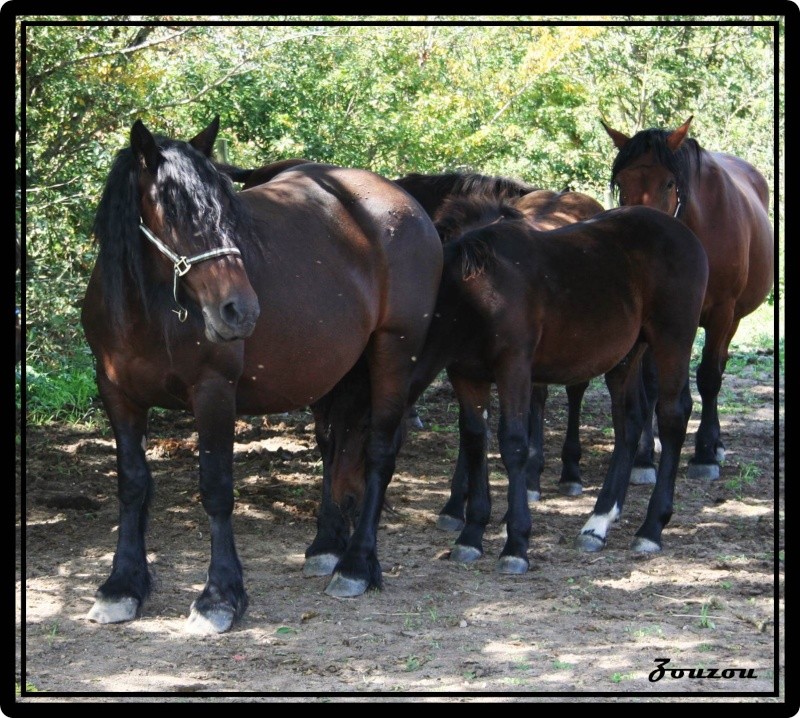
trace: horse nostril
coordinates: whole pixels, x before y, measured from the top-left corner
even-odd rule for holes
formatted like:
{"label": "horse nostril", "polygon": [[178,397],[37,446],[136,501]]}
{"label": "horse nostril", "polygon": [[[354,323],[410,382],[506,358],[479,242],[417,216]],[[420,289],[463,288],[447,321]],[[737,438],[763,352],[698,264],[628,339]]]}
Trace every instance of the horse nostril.
{"label": "horse nostril", "polygon": [[236,326],[242,321],[242,315],[235,301],[229,301],[221,306],[220,310],[220,314],[223,320],[228,324],[232,326]]}

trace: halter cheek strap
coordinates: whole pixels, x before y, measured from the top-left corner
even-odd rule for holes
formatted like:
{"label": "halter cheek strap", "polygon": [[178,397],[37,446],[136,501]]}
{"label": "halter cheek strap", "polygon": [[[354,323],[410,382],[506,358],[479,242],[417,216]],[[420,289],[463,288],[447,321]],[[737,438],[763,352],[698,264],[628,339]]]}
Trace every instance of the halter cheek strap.
{"label": "halter cheek strap", "polygon": [[673,214],[673,218],[677,218],[682,203],[680,193],[679,187],[676,183],[676,195],[678,200],[677,205]]}
{"label": "halter cheek strap", "polygon": [[234,247],[213,249],[191,257],[181,256],[176,254],[145,226],[144,222],[140,219],[140,229],[147,239],[163,254],[173,262],[173,296],[178,309],[171,310],[176,313],[180,322],[185,322],[188,316],[188,310],[181,305],[177,299],[178,279],[188,273],[193,264],[216,257],[226,255],[241,255],[240,249]]}

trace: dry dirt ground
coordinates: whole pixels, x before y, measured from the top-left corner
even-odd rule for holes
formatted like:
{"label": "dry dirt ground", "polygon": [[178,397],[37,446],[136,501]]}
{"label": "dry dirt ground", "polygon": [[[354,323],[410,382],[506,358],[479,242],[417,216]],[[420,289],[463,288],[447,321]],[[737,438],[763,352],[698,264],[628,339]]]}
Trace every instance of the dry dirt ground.
{"label": "dry dirt ground", "polygon": [[[782,385],[776,388],[770,371],[725,378],[724,399],[723,429],[728,455],[718,482],[688,480],[685,467],[699,414],[697,396],[676,490],[674,515],[664,534],[664,552],[646,556],[631,554],[629,544],[644,515],[650,488],[631,486],[622,517],[602,553],[586,554],[573,549],[573,540],[594,505],[612,447],[607,392],[597,380],[587,393],[582,420],[584,494],[570,499],[555,492],[566,408],[564,390],[553,386],[547,410],[546,453],[542,500],[534,505],[529,572],[521,576],[499,576],[495,563],[501,549],[506,483],[495,441],[490,448],[493,507],[483,558],[470,566],[447,560],[455,535],[436,529],[435,520],[447,494],[457,448],[457,406],[448,383],[439,380],[425,393],[420,411],[426,428],[409,433],[387,496],[392,510],[382,512],[378,547],[385,587],[355,599],[335,599],[323,594],[328,578],[303,578],[303,553],[314,535],[321,474],[308,412],[242,419],[236,428],[235,471],[238,498],[233,522],[251,604],[242,622],[226,634],[204,639],[182,632],[189,605],[204,583],[210,539],[197,491],[196,437],[188,417],[163,412],[154,416],[148,454],[156,483],[147,547],[158,584],[139,621],[99,626],[84,619],[98,585],[108,576],[116,539],[117,509],[113,442],[108,430],[55,425],[26,429],[21,486],[18,472],[17,565],[16,680],[27,689],[4,712],[62,702],[609,702],[707,702],[762,703],[781,710],[791,707],[784,684],[784,578],[783,489]],[[734,670],[734,678],[650,677],[661,657],[670,659],[667,668]]]}

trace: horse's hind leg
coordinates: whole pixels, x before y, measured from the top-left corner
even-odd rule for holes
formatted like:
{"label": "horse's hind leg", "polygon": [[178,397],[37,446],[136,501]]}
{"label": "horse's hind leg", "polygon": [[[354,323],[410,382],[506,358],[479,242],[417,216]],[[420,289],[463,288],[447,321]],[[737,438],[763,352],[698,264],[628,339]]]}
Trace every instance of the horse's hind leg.
{"label": "horse's hind leg", "polygon": [[529,502],[535,502],[541,500],[541,477],[544,467],[544,413],[546,401],[548,394],[548,386],[543,384],[533,384],[531,391],[529,422],[529,430],[528,459],[526,463],[526,475],[527,497]]}
{"label": "horse's hind leg", "polygon": [[312,407],[315,419],[315,434],[323,465],[322,495],[317,518],[317,533],[306,551],[303,573],[307,577],[331,575],[344,552],[363,499],[364,485],[363,461],[364,443],[369,416],[369,376],[365,362],[360,362],[326,396]]}
{"label": "horse's hind leg", "polygon": [[645,416],[646,406],[640,368],[642,346],[632,351],[626,358],[605,376],[611,398],[614,433],[614,445],[608,470],[592,514],[581,530],[575,542],[577,548],[584,551],[599,551],[605,546],[609,529],[620,516],[629,484],[631,468]]}
{"label": "horse's hind leg", "polygon": [[705,340],[701,359],[696,375],[698,391],[702,402],[700,423],[695,438],[695,453],[689,463],[688,477],[714,480],[720,477],[720,462],[724,460],[725,450],[720,437],[720,427],[718,413],[718,397],[728,356],[728,347],[735,333],[739,322],[733,317],[733,305],[717,309],[705,327]]}
{"label": "horse's hind leg", "polygon": [[233,481],[233,437],[236,412],[234,387],[225,377],[216,377],[197,383],[192,399],[199,440],[199,466],[201,502],[210,521],[211,557],[205,587],[192,605],[186,628],[189,632],[206,634],[226,632],[247,608],[247,596],[244,589],[242,569],[235,546],[232,524],[232,513],[234,504]]}
{"label": "horse's hind leg", "polygon": [[[645,521],[636,533],[632,546],[633,550],[644,553],[661,551],[661,535],[672,514],[675,478],[692,406],[692,401],[689,387],[688,366],[683,372],[675,371],[673,375],[666,377],[663,371],[659,386],[659,393],[656,409],[659,434],[662,446],[655,486],[651,496]],[[686,377],[681,387],[681,372]]]}
{"label": "horse's hind leg", "polygon": [[562,470],[558,485],[558,490],[561,494],[569,496],[579,496],[582,492],[582,483],[579,464],[581,457],[581,448],[579,431],[582,400],[589,382],[566,386],[566,390],[568,401],[568,418],[567,429],[561,455],[562,461]]}
{"label": "horse's hind leg", "polygon": [[471,562],[483,555],[482,538],[490,517],[491,505],[489,489],[487,452],[488,444],[487,408],[491,392],[491,384],[486,382],[473,382],[450,373],[450,379],[459,401],[459,460],[462,464],[463,478],[466,483],[467,499],[464,525],[450,555],[450,559],[459,562]]}
{"label": "horse's hind leg", "polygon": [[369,367],[370,419],[364,454],[364,498],[354,531],[324,593],[337,597],[352,597],[362,594],[369,589],[380,589],[382,585],[382,573],[377,554],[377,531],[386,491],[394,472],[397,454],[403,439],[404,419],[408,403],[412,359],[422,342],[421,336],[414,339],[412,331],[398,332],[388,330],[376,332],[371,339],[366,354]]}
{"label": "horse's hind leg", "polygon": [[[447,531],[460,531],[465,526],[465,511],[468,488],[468,470],[467,461],[462,444],[460,443],[455,469],[451,481],[450,494],[445,504],[439,513],[436,524],[437,528]],[[459,426],[461,426],[462,418],[460,412],[459,417]]]}
{"label": "horse's hind leg", "polygon": [[635,458],[630,481],[631,485],[654,485],[656,480],[654,417],[654,412],[658,389],[658,380],[656,367],[652,356],[652,352],[648,347],[642,359],[642,376],[646,402],[646,417]]}
{"label": "horse's hind leg", "polygon": [[147,410],[132,403],[99,371],[97,378],[99,392],[109,417],[115,436],[118,480],[119,522],[117,545],[113,560],[111,576],[98,588],[95,601],[87,616],[89,620],[100,623],[114,623],[132,620],[138,616],[151,589],[151,580],[147,565],[145,542],[148,509],[152,494],[152,478],[145,459],[144,443],[147,425]]}

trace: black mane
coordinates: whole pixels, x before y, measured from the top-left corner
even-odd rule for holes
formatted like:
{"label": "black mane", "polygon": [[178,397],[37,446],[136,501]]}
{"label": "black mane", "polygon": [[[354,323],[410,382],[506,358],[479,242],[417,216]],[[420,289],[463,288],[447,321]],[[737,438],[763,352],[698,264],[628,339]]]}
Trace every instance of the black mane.
{"label": "black mane", "polygon": [[[154,135],[159,149],[160,159],[155,178],[158,198],[166,228],[173,228],[183,238],[191,238],[193,245],[177,253],[199,253],[219,246],[235,246],[240,248],[246,260],[250,230],[249,216],[242,205],[228,177],[219,173],[208,159],[189,144]],[[139,175],[142,169],[132,149],[126,148],[117,153],[100,200],[94,221],[93,232],[99,247],[98,261],[105,295],[112,321],[119,326],[125,323],[125,302],[134,295],[142,301],[147,316],[166,302],[173,303],[171,284],[149,282],[146,276],[143,247],[144,239],[139,229],[140,215]]]}
{"label": "black mane", "polygon": [[454,240],[468,231],[504,219],[518,219],[524,216],[521,212],[506,202],[495,197],[477,196],[454,196],[447,197],[435,212],[432,218],[443,243]]}
{"label": "black mane", "polygon": [[673,152],[667,145],[667,139],[672,132],[655,128],[650,128],[639,132],[629,139],[618,153],[612,166],[610,186],[613,191],[618,191],[618,186],[615,179],[620,172],[637,158],[651,150],[657,162],[667,168],[676,178],[682,202],[687,199],[691,190],[691,172],[699,170],[699,160],[702,149],[695,139],[685,138],[678,150]]}
{"label": "black mane", "polygon": [[509,199],[521,196],[537,189],[537,188],[528,184],[511,178],[492,176],[475,173],[464,173],[454,172],[429,175],[413,173],[393,181],[412,195],[432,217],[442,201],[448,197],[469,195],[482,196],[499,199]]}

